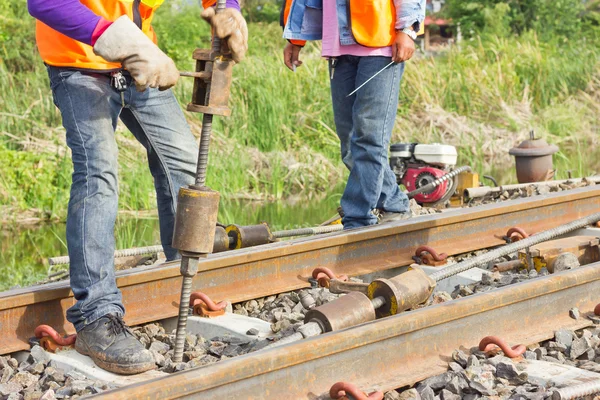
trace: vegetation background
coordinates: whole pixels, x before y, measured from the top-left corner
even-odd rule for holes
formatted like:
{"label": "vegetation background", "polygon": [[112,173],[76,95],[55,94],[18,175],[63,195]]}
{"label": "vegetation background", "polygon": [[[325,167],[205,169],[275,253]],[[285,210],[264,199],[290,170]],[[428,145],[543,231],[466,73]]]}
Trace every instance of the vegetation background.
{"label": "vegetation background", "polygon": [[[575,177],[600,172],[597,146],[600,128],[600,0],[447,0],[443,15],[461,26],[462,42],[435,54],[421,53],[407,64],[393,137],[393,141],[443,142],[458,146],[460,164],[469,164],[479,173],[494,175],[501,183],[515,180],[508,149],[527,137],[530,130],[562,148],[554,159],[558,177],[565,177],[570,169]],[[331,108],[326,63],[321,60],[319,43],[310,43],[302,53],[304,65],[293,75],[282,64],[283,41],[279,24],[279,2],[274,0],[246,0],[243,8],[250,29],[249,57],[234,69],[231,118],[216,118],[207,184],[222,193],[221,220],[256,222],[256,218],[289,218],[285,223],[312,222],[302,214],[303,204],[323,204],[325,219],[336,205],[347,174],[341,162]],[[69,194],[71,163],[58,110],[54,106],[45,68],[35,48],[35,22],[28,14],[25,0],[5,0],[0,5],[0,219],[4,224],[3,234],[15,236],[19,239],[1,242],[0,273],[13,276],[12,283],[34,279],[27,275],[43,257],[42,242],[32,239],[29,231],[13,231],[18,224],[43,220],[64,221]],[[193,68],[190,56],[194,48],[209,48],[210,36],[208,27],[199,17],[200,7],[195,3],[167,0],[153,20],[161,48],[174,59],[181,71]],[[115,135],[120,147],[120,207],[122,213],[140,215],[155,208],[155,196],[143,149],[121,125]],[[235,202],[239,200],[302,201],[286,216],[276,213],[260,216]],[[118,231],[119,247],[156,243],[156,230],[140,234],[132,223],[122,222]],[[174,92],[184,107],[191,93],[191,81],[183,77]],[[45,236],[44,241],[59,243],[64,252],[62,227]],[[200,115],[187,114],[194,133],[199,134]],[[36,256],[23,264],[23,253],[13,249],[24,248]]]}

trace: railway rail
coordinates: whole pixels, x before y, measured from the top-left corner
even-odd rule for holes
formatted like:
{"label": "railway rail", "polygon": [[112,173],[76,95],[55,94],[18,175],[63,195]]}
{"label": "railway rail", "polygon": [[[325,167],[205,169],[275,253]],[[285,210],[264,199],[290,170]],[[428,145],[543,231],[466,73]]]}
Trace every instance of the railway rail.
{"label": "railway rail", "polygon": [[593,324],[589,319],[572,320],[568,311],[575,306],[585,313],[592,313],[600,298],[600,262],[583,267],[551,275],[490,292],[479,294],[378,320],[340,331],[329,333],[302,341],[233,358],[205,367],[185,371],[162,378],[125,387],[97,397],[108,399],[178,399],[191,398],[214,399],[329,399],[329,390],[336,381],[349,381],[368,393],[374,390],[385,391],[413,384],[423,379],[447,370],[452,352],[460,348],[470,349],[478,344],[482,338],[490,335],[501,336],[511,343],[533,344],[552,337],[557,329],[579,329]]}
{"label": "railway rail", "polygon": [[[593,213],[600,209],[600,187],[590,186],[579,189],[471,208],[453,210],[439,214],[423,216],[354,232],[327,234],[317,238],[299,239],[213,255],[201,261],[192,286],[193,291],[200,290],[217,300],[226,299],[237,302],[308,287],[310,274],[316,267],[327,267],[336,273],[351,276],[363,275],[411,264],[416,247],[426,244],[451,255],[492,247],[504,243],[497,237],[506,233],[509,228],[517,225],[531,232],[549,229]],[[74,328],[63,318],[66,311],[75,301],[66,281],[0,293],[0,330],[3,339],[0,343],[0,355],[29,348],[28,341],[37,325],[48,324],[63,332],[72,333]],[[180,285],[179,263],[173,262],[159,267],[142,267],[117,273],[117,283],[123,294],[123,300],[127,310],[126,321],[132,326],[177,315]]]}
{"label": "railway rail", "polygon": [[[572,319],[568,312],[575,306],[585,317],[600,309],[600,262],[445,303],[418,309],[292,343],[265,349],[206,366],[123,387],[97,396],[109,399],[241,398],[254,399],[328,399],[332,384],[341,381],[351,382],[366,392],[377,390],[385,391],[409,385],[446,370],[453,350],[473,348],[485,336],[500,336],[512,343],[532,344],[551,338],[556,329],[579,329],[593,324],[589,318]],[[537,233],[600,211],[600,188],[590,187],[421,217],[360,231],[278,243],[211,256],[201,262],[198,275],[194,279],[194,290],[200,290],[218,300],[225,299],[238,302],[310,286],[311,272],[318,267],[330,268],[337,274],[353,276],[368,274],[412,264],[416,248],[425,244],[450,255],[461,254],[504,244],[502,237],[510,227],[519,226],[529,233]],[[71,329],[63,318],[65,310],[74,302],[66,282],[45,285],[0,293],[0,355],[29,349],[29,339],[38,325],[50,324],[69,334]],[[170,263],[158,268],[143,267],[119,273],[117,279],[128,312],[127,321],[132,325],[165,319],[177,315],[180,277],[178,263]]]}

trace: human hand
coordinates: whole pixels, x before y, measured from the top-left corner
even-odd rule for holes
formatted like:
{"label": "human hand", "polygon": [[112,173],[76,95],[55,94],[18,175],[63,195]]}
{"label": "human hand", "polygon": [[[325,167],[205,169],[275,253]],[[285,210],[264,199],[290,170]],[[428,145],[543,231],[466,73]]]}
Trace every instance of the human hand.
{"label": "human hand", "polygon": [[284,56],[284,62],[287,67],[291,70],[295,72],[296,67],[301,66],[303,62],[299,60],[299,54],[302,48],[301,46],[295,45],[289,42],[285,47],[283,52]]}
{"label": "human hand", "polygon": [[211,24],[217,37],[225,39],[234,61],[238,63],[242,61],[248,48],[248,30],[246,22],[241,13],[235,9],[228,8],[216,14],[214,7],[209,7],[204,10],[200,16]]}
{"label": "human hand", "polygon": [[394,43],[392,45],[392,58],[394,62],[398,63],[406,61],[410,59],[413,55],[415,51],[415,44],[413,39],[405,33],[397,31]]}

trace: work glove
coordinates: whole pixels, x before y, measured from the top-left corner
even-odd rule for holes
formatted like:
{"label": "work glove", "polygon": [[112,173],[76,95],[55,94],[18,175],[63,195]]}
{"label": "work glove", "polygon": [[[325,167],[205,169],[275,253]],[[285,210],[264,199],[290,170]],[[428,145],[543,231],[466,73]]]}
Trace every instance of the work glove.
{"label": "work glove", "polygon": [[240,12],[235,9],[228,8],[216,14],[214,7],[204,9],[201,15],[203,19],[210,23],[216,36],[221,39],[225,39],[234,61],[238,63],[242,61],[248,48],[248,31],[246,22]]}
{"label": "work glove", "polygon": [[179,73],[173,61],[152,42],[138,27],[134,22],[124,15],[111,24],[98,39],[93,47],[94,53],[111,62],[120,62],[125,69],[129,72],[134,80],[138,91],[143,91],[149,87],[165,90],[175,85],[179,77]]}

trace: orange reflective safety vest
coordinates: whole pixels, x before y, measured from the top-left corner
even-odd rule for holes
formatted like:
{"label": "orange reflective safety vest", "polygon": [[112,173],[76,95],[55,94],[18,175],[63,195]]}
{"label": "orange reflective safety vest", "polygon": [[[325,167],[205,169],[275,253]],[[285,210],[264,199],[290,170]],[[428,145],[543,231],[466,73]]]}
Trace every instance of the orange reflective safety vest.
{"label": "orange reflective safety vest", "polygon": [[[53,66],[68,67],[96,70],[112,70],[121,68],[120,63],[111,63],[94,54],[92,46],[83,43],[70,38],[51,28],[38,20],[36,24],[36,41],[41,56],[45,63]],[[141,30],[156,44],[156,36],[151,25],[154,12],[165,0],[80,0],[82,4],[86,6],[94,13],[110,21],[114,21],[123,15],[127,15],[134,21],[141,21]]]}
{"label": "orange reflective safety vest", "polygon": [[[348,6],[350,27],[355,40],[359,44],[368,47],[386,47],[392,45],[395,39],[395,34],[396,11],[393,0],[348,0]],[[283,24],[288,21],[291,7],[294,0],[286,0],[283,9]],[[291,43],[298,45],[304,45],[306,41],[298,40],[290,40]],[[421,30],[418,34],[422,34],[423,26]]]}

